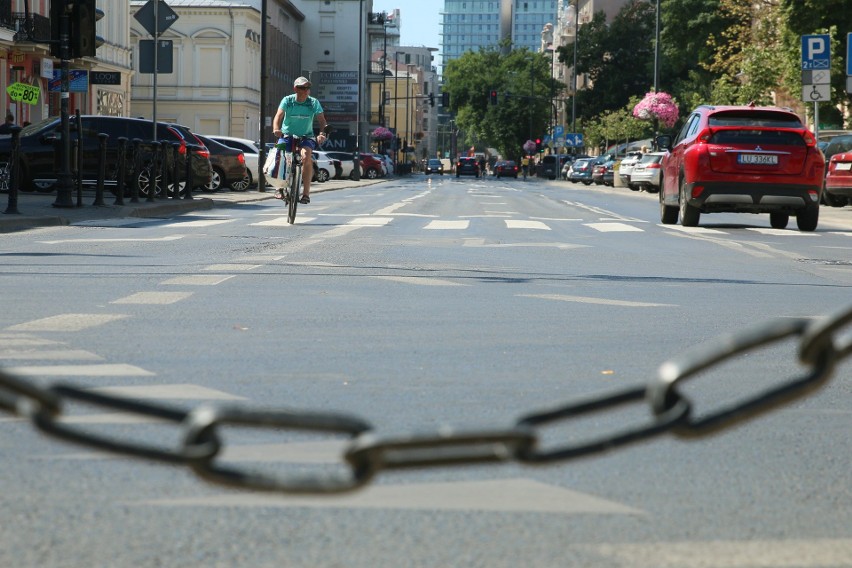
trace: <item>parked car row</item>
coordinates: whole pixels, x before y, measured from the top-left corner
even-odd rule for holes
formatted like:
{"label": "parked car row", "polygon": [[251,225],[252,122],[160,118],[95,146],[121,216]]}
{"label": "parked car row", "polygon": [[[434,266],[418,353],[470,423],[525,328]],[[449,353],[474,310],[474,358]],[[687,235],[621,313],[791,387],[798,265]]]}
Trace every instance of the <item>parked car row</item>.
{"label": "parked car row", "polygon": [[[125,160],[125,177],[128,193],[131,186],[131,175],[135,176],[141,196],[146,196],[153,189],[156,196],[162,189],[164,179],[169,185],[176,169],[180,186],[185,186],[186,156],[190,155],[191,188],[206,188],[213,178],[209,148],[185,126],[159,122],[155,125],[152,121],[134,118],[94,115],[83,115],[70,118],[72,155],[79,140],[82,145],[79,176],[83,186],[96,186],[100,168],[100,133],[108,134],[105,143],[105,187],[114,192],[118,178],[119,137],[127,139],[127,156],[131,156],[132,140],[137,139],[143,141],[139,148],[140,169],[134,173],[132,159]],[[24,127],[20,132],[18,157],[19,189],[24,192],[35,191],[50,193],[54,190],[61,168],[59,146],[61,142],[61,121],[59,117],[51,117]],[[9,182],[11,147],[11,136],[3,134],[0,138],[0,186],[7,189]],[[177,169],[174,162],[174,152],[163,152],[163,166],[153,185],[153,143],[156,134],[156,141],[172,143],[177,150]],[[76,158],[72,163],[72,173],[76,178],[78,166]],[[78,133],[78,121],[82,127]]]}

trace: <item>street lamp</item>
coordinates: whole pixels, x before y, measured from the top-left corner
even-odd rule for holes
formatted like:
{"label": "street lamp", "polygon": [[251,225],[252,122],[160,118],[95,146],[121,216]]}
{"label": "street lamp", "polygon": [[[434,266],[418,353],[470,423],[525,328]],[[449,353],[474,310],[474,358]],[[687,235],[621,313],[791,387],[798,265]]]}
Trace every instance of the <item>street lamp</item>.
{"label": "street lamp", "polygon": [[551,56],[551,62],[550,73],[551,77],[550,94],[550,102],[551,110],[550,125],[551,141],[556,123],[556,108],[554,102],[555,92],[555,48],[552,41],[545,50],[546,52],[550,52]]}
{"label": "street lamp", "polygon": [[660,0],[656,0],[656,11],[655,34],[655,43],[654,66],[654,75],[653,88],[654,92],[659,92],[658,85],[659,70],[660,38],[660,26],[661,22],[660,15]]}
{"label": "street lamp", "polygon": [[571,132],[576,134],[576,109],[577,87],[577,70],[578,48],[579,14],[579,0],[574,0],[575,14],[574,47],[573,45],[572,91],[572,125]]}

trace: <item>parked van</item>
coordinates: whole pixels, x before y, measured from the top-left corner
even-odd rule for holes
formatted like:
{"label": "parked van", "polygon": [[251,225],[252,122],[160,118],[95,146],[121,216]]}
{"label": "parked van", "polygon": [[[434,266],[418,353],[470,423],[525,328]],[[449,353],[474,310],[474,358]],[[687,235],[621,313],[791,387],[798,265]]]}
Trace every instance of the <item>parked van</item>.
{"label": "parked van", "polygon": [[571,160],[571,156],[567,154],[552,154],[543,156],[536,168],[536,175],[539,177],[554,180],[559,177],[563,166],[567,161]]}

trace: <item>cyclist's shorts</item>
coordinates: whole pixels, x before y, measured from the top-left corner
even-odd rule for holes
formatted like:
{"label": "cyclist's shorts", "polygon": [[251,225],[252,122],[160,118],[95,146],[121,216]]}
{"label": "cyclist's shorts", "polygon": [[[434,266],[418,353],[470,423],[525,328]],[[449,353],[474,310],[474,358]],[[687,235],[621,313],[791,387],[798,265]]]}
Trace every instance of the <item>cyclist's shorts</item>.
{"label": "cyclist's shorts", "polygon": [[[307,138],[303,137],[301,140],[301,146],[304,148],[310,148],[312,151],[317,149],[318,146],[317,141],[313,138]],[[286,151],[291,151],[292,147],[292,138],[288,136],[283,136],[285,137],[280,138],[278,144],[284,143]]]}

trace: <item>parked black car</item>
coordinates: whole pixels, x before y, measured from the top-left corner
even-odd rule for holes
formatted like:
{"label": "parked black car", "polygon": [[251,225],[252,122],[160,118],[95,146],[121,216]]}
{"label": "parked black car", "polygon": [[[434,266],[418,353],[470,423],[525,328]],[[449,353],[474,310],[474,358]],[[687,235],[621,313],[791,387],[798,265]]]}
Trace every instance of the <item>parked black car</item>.
{"label": "parked black car", "polygon": [[473,175],[478,178],[480,175],[480,167],[475,157],[460,157],[456,164],[456,177],[463,175]]}
{"label": "parked black car", "polygon": [[[104,133],[109,136],[106,143],[106,167],[105,186],[114,191],[118,170],[118,138],[123,136],[128,139],[127,149],[128,155],[125,180],[129,191],[132,174],[138,179],[140,194],[146,196],[150,187],[152,146],[154,123],[146,119],[93,115],[82,115],[82,181],[85,186],[96,186],[99,170],[100,142],[98,134]],[[53,117],[24,127],[20,133],[19,169],[20,175],[19,190],[24,191],[37,191],[49,193],[54,191],[61,165],[59,148],[61,143],[61,122],[59,117]],[[193,188],[207,184],[212,176],[208,149],[186,127],[165,123],[157,123],[157,141],[166,141],[179,144],[178,157],[178,179],[182,181],[185,174],[185,160],[187,144],[195,146],[191,167]],[[11,135],[0,135],[0,185],[8,187],[9,162],[11,154]],[[144,141],[140,146],[140,170],[134,173],[131,157],[132,140],[137,139]],[[173,151],[164,152],[166,179],[170,180],[174,172]],[[70,117],[72,157],[75,153],[78,137],[76,117]],[[71,159],[72,174],[76,177],[77,159]]]}
{"label": "parked black car", "polygon": [[246,176],[245,157],[243,151],[230,147],[203,135],[196,135],[210,151],[210,161],[212,168],[212,176],[210,182],[203,188],[209,191],[216,191],[227,187],[233,189],[236,184],[242,184]]}

